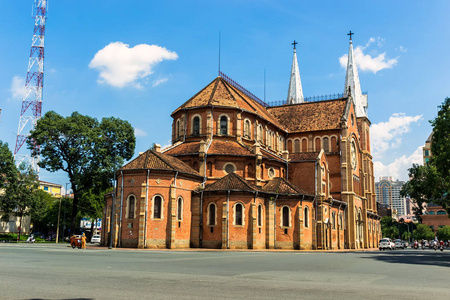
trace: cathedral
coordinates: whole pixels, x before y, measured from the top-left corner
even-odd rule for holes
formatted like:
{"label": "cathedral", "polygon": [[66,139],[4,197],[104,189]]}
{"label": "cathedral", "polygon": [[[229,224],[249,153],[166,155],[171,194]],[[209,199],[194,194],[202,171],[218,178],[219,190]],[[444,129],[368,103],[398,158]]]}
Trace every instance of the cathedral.
{"label": "cathedral", "polygon": [[172,112],[172,144],[163,150],[158,144],[144,152],[117,171],[115,193],[107,196],[103,220],[102,244],[117,247],[153,248],[280,249],[316,250],[376,248],[381,237],[380,218],[377,212],[373,165],[370,147],[370,127],[367,94],[362,93],[350,35],[347,69],[343,93],[324,99],[303,97],[295,44],[287,100],[276,107],[265,103],[223,73]]}

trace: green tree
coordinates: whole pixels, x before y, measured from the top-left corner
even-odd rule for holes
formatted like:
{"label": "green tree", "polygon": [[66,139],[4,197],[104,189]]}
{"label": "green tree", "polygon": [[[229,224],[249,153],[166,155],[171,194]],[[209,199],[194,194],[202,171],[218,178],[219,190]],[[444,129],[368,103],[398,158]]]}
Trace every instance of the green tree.
{"label": "green tree", "polygon": [[37,202],[36,192],[39,186],[37,175],[31,168],[31,167],[24,164],[20,164],[15,180],[9,181],[4,190],[4,193],[0,197],[0,203],[1,209],[5,212],[2,216],[2,221],[9,221],[11,214],[19,218],[19,240],[20,238],[23,217],[30,215]]}
{"label": "green tree", "polygon": [[433,231],[428,225],[422,224],[418,224],[416,229],[415,229],[413,233],[416,240],[422,240],[420,239],[430,240],[434,239],[435,235]]}
{"label": "green tree", "polygon": [[54,206],[59,204],[59,200],[48,193],[41,189],[38,189],[35,193],[36,200],[34,205],[30,211],[31,213],[31,221],[33,225],[33,231],[47,231],[47,224],[52,222],[57,222],[52,220],[57,217],[57,210],[55,214],[53,211]]}
{"label": "green tree", "polygon": [[393,217],[385,216],[380,220],[381,226],[382,236],[384,237],[388,237],[392,239],[397,239],[399,236],[398,222],[397,222],[391,218]]}
{"label": "green tree", "polygon": [[0,189],[1,189],[5,188],[8,184],[8,183],[13,181],[16,180],[18,171],[15,165],[14,158],[12,153],[9,149],[8,144],[1,141],[0,142],[0,175],[2,176],[2,180],[0,180]]}
{"label": "green tree", "polygon": [[432,157],[426,166],[421,166],[415,165],[409,170],[410,180],[403,186],[401,194],[405,196],[409,195],[418,205],[415,212],[420,216],[423,207],[423,203],[433,202],[443,206],[449,214],[450,212],[450,199],[449,195],[450,185],[450,98],[446,98],[444,102],[439,107],[438,116],[430,122],[433,128],[432,142],[431,147],[432,153]]}
{"label": "green tree", "polygon": [[[82,196],[90,190],[99,193],[105,190],[111,185],[114,172],[126,160],[130,159],[134,153],[135,141],[134,130],[130,123],[113,117],[102,119],[101,124],[94,118],[82,115],[76,112],[65,118],[53,111],[48,111],[36,124],[35,129],[30,132],[30,139],[27,140],[28,148],[33,151],[33,155],[40,155],[41,160],[39,166],[51,172],[62,170],[67,173],[74,196],[72,205],[71,222],[71,232],[73,233],[76,225],[79,203]],[[34,147],[34,142],[38,144],[39,148]]]}
{"label": "green tree", "polygon": [[440,228],[439,228],[437,232],[437,236],[439,240],[450,240],[450,226],[444,226]]}
{"label": "green tree", "polygon": [[409,241],[409,240],[411,237],[411,233],[406,231],[404,231],[401,236],[403,240],[408,241]]}
{"label": "green tree", "polygon": [[436,173],[438,174],[437,181],[435,188],[435,195],[433,202],[442,205],[450,214],[450,199],[449,195],[450,187],[450,98],[446,98],[444,102],[439,107],[438,116],[430,122],[433,128],[433,132],[431,148],[432,156],[431,163],[436,169]]}

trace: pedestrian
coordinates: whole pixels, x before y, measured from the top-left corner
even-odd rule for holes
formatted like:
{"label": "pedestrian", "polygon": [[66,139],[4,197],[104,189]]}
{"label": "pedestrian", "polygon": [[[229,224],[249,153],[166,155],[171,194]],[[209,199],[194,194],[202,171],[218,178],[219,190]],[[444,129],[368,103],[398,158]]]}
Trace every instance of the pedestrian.
{"label": "pedestrian", "polygon": [[82,249],[86,249],[86,238],[85,233],[83,233],[81,238],[82,248]]}

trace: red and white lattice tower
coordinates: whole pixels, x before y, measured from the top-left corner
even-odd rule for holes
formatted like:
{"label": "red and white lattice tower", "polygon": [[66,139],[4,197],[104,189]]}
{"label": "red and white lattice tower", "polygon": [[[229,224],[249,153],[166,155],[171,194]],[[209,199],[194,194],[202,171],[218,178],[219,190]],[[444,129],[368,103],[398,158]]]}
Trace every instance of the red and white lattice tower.
{"label": "red and white lattice tower", "polygon": [[[25,94],[23,99],[14,154],[17,166],[23,162],[28,163],[38,174],[39,170],[38,163],[40,157],[33,157],[29,154],[20,154],[26,152],[23,150],[19,153],[20,150],[28,138],[30,130],[34,130],[37,120],[41,117],[41,113],[43,96],[44,68],[44,43],[47,8],[47,0],[34,0],[34,7],[36,11],[34,28],[32,42],[25,86]],[[40,146],[34,145],[38,148]]]}

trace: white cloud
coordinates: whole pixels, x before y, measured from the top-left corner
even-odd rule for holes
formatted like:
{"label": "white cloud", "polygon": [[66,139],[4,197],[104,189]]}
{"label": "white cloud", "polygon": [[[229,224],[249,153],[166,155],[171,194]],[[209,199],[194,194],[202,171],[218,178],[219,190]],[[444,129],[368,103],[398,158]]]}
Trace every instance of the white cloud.
{"label": "white cloud", "polygon": [[406,53],[407,52],[407,48],[403,47],[404,46],[399,46],[399,47],[394,50],[396,50],[401,51],[399,52]]}
{"label": "white cloud", "polygon": [[143,137],[147,136],[147,134],[144,130],[137,128],[135,128],[135,136]]}
{"label": "white cloud", "polygon": [[379,161],[374,161],[374,166],[375,180],[378,181],[380,177],[385,176],[392,176],[394,180],[398,179],[404,181],[408,181],[408,169],[412,167],[413,164],[423,164],[422,147],[424,146],[421,146],[416,149],[416,151],[409,156],[404,155],[396,159],[392,163],[385,165]]}
{"label": "white cloud", "polygon": [[[382,47],[384,43],[384,39],[378,37],[377,39],[373,38],[369,39],[365,46],[356,46],[354,49],[354,58],[359,70],[362,71],[369,71],[375,73],[375,74],[379,71],[385,69],[390,69],[398,63],[398,57],[393,59],[386,59],[386,52],[380,53],[382,54],[377,54],[377,51],[372,51],[373,54],[366,54],[363,52],[375,42],[377,42],[378,47]],[[339,59],[341,67],[346,68],[348,60],[348,54],[343,54]]]}
{"label": "white cloud", "polygon": [[168,78],[160,78],[162,79],[155,80],[152,85],[152,87],[155,87],[159,85],[168,81]]}
{"label": "white cloud", "polygon": [[19,76],[14,76],[12,80],[11,86],[10,90],[12,95],[12,99],[17,100],[22,100],[25,95],[26,91],[25,86],[25,79]]}
{"label": "white cloud", "polygon": [[98,82],[102,84],[107,84],[121,88],[130,85],[138,88],[142,88],[142,84],[146,82],[147,77],[152,74],[155,66],[164,60],[176,60],[178,57],[177,53],[167,50],[166,48],[155,45],[140,44],[130,48],[130,46],[121,42],[113,42],[97,52],[91,61],[89,67],[100,71]]}
{"label": "white cloud", "polygon": [[381,157],[387,150],[399,147],[402,141],[401,138],[402,135],[410,131],[411,124],[419,121],[422,117],[422,115],[412,116],[407,116],[403,113],[394,113],[387,122],[381,122],[376,124],[372,124],[371,129],[371,138],[372,152],[374,157]]}

